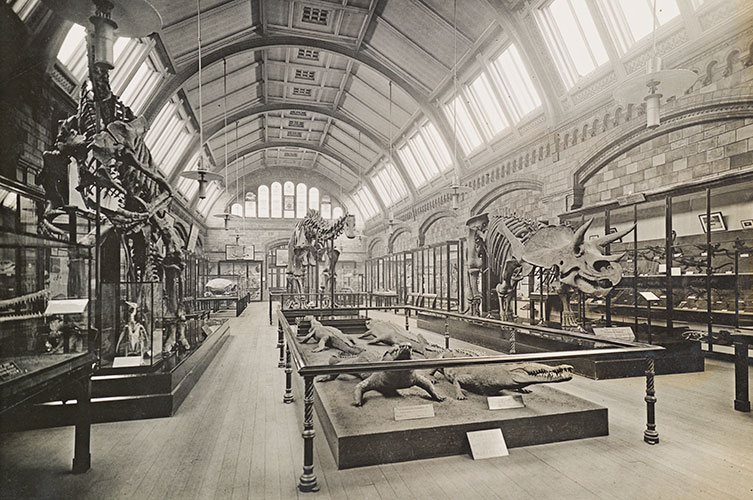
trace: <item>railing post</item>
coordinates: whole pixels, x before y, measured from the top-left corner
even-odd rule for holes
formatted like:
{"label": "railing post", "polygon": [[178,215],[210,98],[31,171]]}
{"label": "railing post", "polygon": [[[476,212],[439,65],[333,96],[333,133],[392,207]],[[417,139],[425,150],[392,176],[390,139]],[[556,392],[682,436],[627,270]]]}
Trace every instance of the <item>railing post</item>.
{"label": "railing post", "polygon": [[450,349],[450,342],[449,325],[448,318],[449,317],[445,316],[444,327],[444,331],[445,349]]}
{"label": "railing post", "polygon": [[284,351],[285,349],[284,336],[281,322],[278,319],[278,340],[277,347],[279,350],[279,357],[278,368],[282,368],[285,366],[284,361]]}
{"label": "railing post", "polygon": [[269,323],[271,327],[273,323],[272,313],[273,309],[272,302],[272,296],[273,295],[269,294],[268,301],[268,305]]}
{"label": "railing post", "polygon": [[510,328],[510,354],[515,354],[516,352],[516,337],[517,329],[513,327],[514,328]]}
{"label": "railing post", "polygon": [[405,309],[404,307],[405,326],[405,330],[408,331],[409,331],[409,318],[410,310],[406,307]]}
{"label": "railing post", "polygon": [[315,434],[313,418],[314,406],[313,396],[314,382],[313,376],[304,376],[305,389],[304,398],[304,420],[302,436],[304,440],[303,472],[299,479],[298,489],[303,492],[314,492],[319,491],[316,475],[314,473],[314,451],[313,447]]}
{"label": "railing post", "polygon": [[655,395],[654,378],[655,372],[654,359],[653,355],[649,355],[646,360],[647,365],[645,373],[646,377],[646,394],[645,399],[647,406],[647,424],[644,433],[644,441],[649,444],[655,444],[659,443],[659,436],[656,430],[655,413],[655,406],[657,399]]}
{"label": "railing post", "polygon": [[283,399],[283,403],[289,404],[294,402],[294,398],[292,392],[292,369],[290,347],[286,342],[285,353],[285,393]]}
{"label": "railing post", "polygon": [[75,426],[74,449],[74,455],[72,469],[74,474],[84,473],[90,469],[91,465],[90,443],[91,437],[91,374],[87,373],[76,385],[78,385],[77,406],[77,410],[78,414]]}

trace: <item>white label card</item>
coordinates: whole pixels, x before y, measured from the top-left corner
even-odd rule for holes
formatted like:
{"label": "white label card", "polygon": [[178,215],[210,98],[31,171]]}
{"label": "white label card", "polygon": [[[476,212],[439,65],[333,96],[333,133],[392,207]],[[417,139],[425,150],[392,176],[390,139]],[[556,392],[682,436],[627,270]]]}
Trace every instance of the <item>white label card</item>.
{"label": "white label card", "polygon": [[405,420],[425,418],[430,418],[435,416],[433,404],[427,404],[425,405],[394,407],[394,417],[396,421]]}
{"label": "white label card", "polygon": [[495,429],[467,432],[467,437],[469,441],[472,456],[474,460],[505,456],[508,456],[509,454],[501,429],[497,428]]}
{"label": "white label card", "polygon": [[622,340],[631,341],[631,342],[635,340],[635,336],[633,331],[631,327],[594,327],[593,329],[596,336],[606,337],[611,338]]}
{"label": "white label card", "polygon": [[658,301],[661,299],[652,292],[648,291],[643,291],[638,293],[646,300],[651,302],[652,301]]}
{"label": "white label card", "polygon": [[524,408],[525,406],[522,395],[509,395],[507,396],[492,396],[487,398],[489,410],[494,410],[518,408]]}

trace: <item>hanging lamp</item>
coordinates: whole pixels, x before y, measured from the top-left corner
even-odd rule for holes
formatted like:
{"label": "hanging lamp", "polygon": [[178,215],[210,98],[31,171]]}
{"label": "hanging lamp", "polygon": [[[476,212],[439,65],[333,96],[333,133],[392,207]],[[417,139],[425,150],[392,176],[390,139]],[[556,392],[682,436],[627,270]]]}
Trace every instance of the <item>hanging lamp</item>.
{"label": "hanging lamp", "polygon": [[[454,91],[453,108],[453,162],[457,162],[457,113],[456,113],[458,89],[457,80],[457,66],[458,62],[457,51],[457,21],[456,17],[457,0],[453,1],[453,31],[454,53],[453,80]],[[450,186],[451,202],[451,209],[456,212],[459,208],[460,198],[460,192],[467,192],[471,190],[470,188],[461,184],[457,170],[453,176],[453,180]]]}
{"label": "hanging lamp", "polygon": [[200,148],[197,169],[186,170],[180,173],[181,177],[198,181],[198,198],[202,200],[206,198],[206,187],[209,182],[222,180],[222,175],[209,171],[204,164],[203,116],[202,87],[201,21],[201,13],[200,0],[197,0],[197,31],[198,53],[198,89],[199,111],[199,134]]}
{"label": "hanging lamp", "polygon": [[[226,59],[223,59],[223,86],[224,94],[223,98],[224,144],[224,160],[225,164],[224,169],[224,181],[225,187],[227,190],[228,182],[228,155],[227,132],[227,80]],[[214,217],[223,219],[224,223],[224,229],[229,230],[229,220],[239,218],[230,211],[227,210],[220,213],[214,214]],[[238,138],[238,122],[236,121],[235,129],[236,151],[236,162],[237,160]]]}
{"label": "hanging lamp", "polygon": [[660,108],[662,99],[681,95],[697,81],[698,75],[690,70],[680,69],[661,70],[662,59],[657,55],[656,40],[657,21],[656,0],[654,0],[652,13],[653,19],[653,32],[652,55],[647,64],[647,73],[630,78],[619,86],[614,92],[615,99],[620,103],[625,105],[646,102],[647,128],[657,128],[660,124]]}

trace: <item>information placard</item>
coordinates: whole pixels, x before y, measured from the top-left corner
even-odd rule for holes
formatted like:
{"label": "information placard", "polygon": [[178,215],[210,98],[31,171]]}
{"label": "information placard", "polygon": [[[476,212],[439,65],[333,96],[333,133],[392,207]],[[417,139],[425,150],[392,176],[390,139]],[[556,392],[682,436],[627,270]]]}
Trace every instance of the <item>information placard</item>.
{"label": "information placard", "polygon": [[433,404],[425,404],[427,405],[403,406],[394,408],[394,417],[396,421],[405,420],[425,418],[430,418],[435,416]]}
{"label": "information placard", "polygon": [[525,407],[522,395],[508,395],[506,396],[491,396],[487,398],[489,410],[497,410],[504,409],[521,408]]}
{"label": "information placard", "polygon": [[647,301],[652,302],[656,301],[660,301],[660,298],[653,293],[654,292],[646,291],[642,291],[638,293]]}
{"label": "information placard", "polygon": [[475,460],[497,457],[508,456],[509,454],[501,429],[497,428],[495,429],[467,432],[467,436],[470,445],[472,457]]}
{"label": "information placard", "polygon": [[633,331],[631,327],[595,327],[593,328],[595,336],[605,337],[622,340],[631,341],[631,342],[635,340],[635,336]]}

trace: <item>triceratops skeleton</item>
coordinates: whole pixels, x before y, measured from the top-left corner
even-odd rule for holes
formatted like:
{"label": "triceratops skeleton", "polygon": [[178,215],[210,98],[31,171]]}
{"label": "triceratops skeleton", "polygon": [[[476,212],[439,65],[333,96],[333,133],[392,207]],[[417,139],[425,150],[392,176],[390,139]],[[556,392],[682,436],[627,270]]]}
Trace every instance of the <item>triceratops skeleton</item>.
{"label": "triceratops skeleton", "polygon": [[574,290],[579,290],[588,296],[605,297],[622,278],[622,269],[618,262],[624,254],[604,255],[602,251],[605,246],[631,232],[633,227],[595,239],[585,240],[585,234],[593,220],[588,220],[576,230],[566,226],[548,226],[516,216],[490,216],[484,214],[472,218],[467,222],[470,232],[469,241],[476,241],[476,255],[470,258],[472,300],[480,295],[476,284],[480,266],[476,261],[480,261],[482,251],[486,254],[488,265],[501,280],[496,287],[500,303],[500,315],[503,320],[513,320],[511,301],[520,280],[536,270],[548,271],[550,288],[558,293],[562,302],[563,328],[573,328],[579,326],[569,304],[570,293]]}

